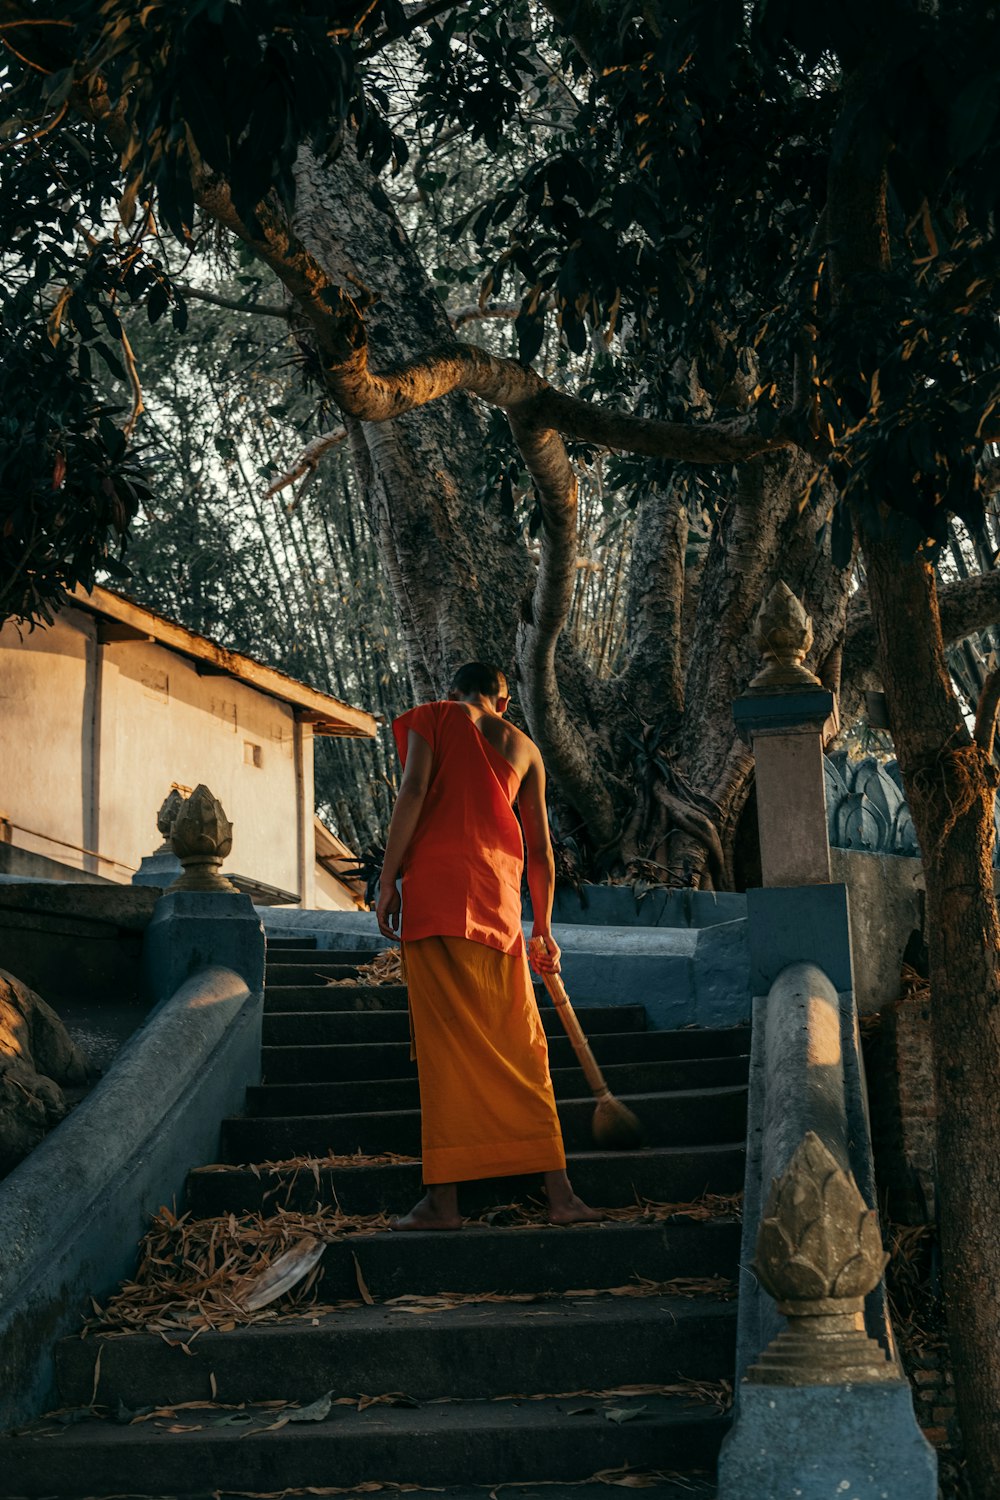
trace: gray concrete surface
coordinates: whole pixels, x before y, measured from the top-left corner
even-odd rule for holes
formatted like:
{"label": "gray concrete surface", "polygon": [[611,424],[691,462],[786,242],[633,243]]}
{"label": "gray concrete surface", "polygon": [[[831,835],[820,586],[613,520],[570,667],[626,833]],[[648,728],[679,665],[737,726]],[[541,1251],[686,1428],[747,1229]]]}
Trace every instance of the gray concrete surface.
{"label": "gray concrete surface", "polygon": [[[745,1023],[751,1014],[748,981],[747,925],[745,920],[726,920],[708,926],[677,926],[553,924],[553,933],[563,952],[562,973],[572,1000],[584,1004],[642,1003],[646,1007],[649,1026],[655,1029],[674,1029],[690,1025],[717,1027]],[[269,936],[313,938],[324,952],[361,947],[385,947],[372,913],[311,912],[292,909],[257,908]],[[720,903],[722,911],[734,909],[729,903]],[[709,903],[699,915],[708,916]]]}
{"label": "gray concrete surface", "polygon": [[[223,966],[242,976],[252,993],[263,989],[264,972],[263,925],[247,894],[220,892],[168,891],[159,897],[143,938],[142,967],[145,989],[155,1004],[163,1001],[190,977],[209,965]],[[143,893],[143,888],[136,887],[135,894]]]}
{"label": "gray concrete surface", "polygon": [[183,873],[183,867],[178,857],[170,848],[149,854],[143,857],[138,868],[132,876],[131,882],[132,886],[154,886],[165,892]]}
{"label": "gray concrete surface", "polygon": [[[853,999],[849,991],[838,994],[822,970],[810,964],[794,964],[781,971],[768,995],[754,998],[748,1109],[747,1156],[743,1214],[737,1380],[785,1325],[771,1297],[764,1292],[752,1270],[757,1230],[773,1180],[780,1176],[807,1131],[815,1130],[842,1166],[852,1172],[868,1205],[876,1204],[873,1164]],[[893,1357],[896,1353],[882,1286],[869,1297],[865,1313],[868,1331]]]}
{"label": "gray concrete surface", "polygon": [[909,1384],[902,1382],[873,1386],[743,1387],[739,1418],[723,1442],[718,1467],[718,1500],[842,1500],[937,1500],[937,1458],[916,1424]]}
{"label": "gray concrete surface", "polygon": [[898,998],[903,955],[912,937],[922,933],[924,880],[921,860],[896,855],[831,848],[832,879],[846,883],[850,896],[850,913],[855,955],[855,993],[859,1011],[865,1015]]}
{"label": "gray concrete surface", "polygon": [[823,970],[837,991],[853,991],[853,965],[847,889],[844,885],[831,885],[754,889],[747,892],[751,993],[765,996],[778,975],[791,963],[810,963]]}
{"label": "gray concrete surface", "polygon": [[[738,1315],[735,1423],[720,1456],[718,1500],[762,1500],[766,1497],[802,1496],[804,1500],[883,1500],[936,1500],[936,1459],[917,1426],[907,1382],[848,1386],[757,1386],[744,1380],[745,1371],[785,1325],[772,1298],[763,1290],[753,1270],[757,1231],[771,1186],[808,1130],[815,1130],[840,1162],[851,1170],[866,1204],[876,1204],[867,1101],[853,984],[852,947],[846,888],[832,885],[748,892],[751,979],[754,989],[746,1167]],[[897,1356],[882,1282],[865,1302],[865,1326],[893,1359]]]}
{"label": "gray concrete surface", "polygon": [[[593,926],[679,928],[701,928],[741,919],[747,914],[745,894],[732,892],[717,893],[684,889],[651,889],[638,895],[631,886],[616,886],[584,883],[578,890],[562,886],[557,890],[553,911],[553,922],[560,924],[577,924]],[[524,902],[524,918],[531,921],[530,900]]]}
{"label": "gray concrete surface", "polygon": [[259,1080],[262,991],[251,992],[241,975],[213,966],[181,986],[130,1040],[98,1087],[0,1186],[0,1430],[36,1416],[54,1400],[52,1352],[55,1339],[78,1328],[92,1295],[101,1300],[133,1268],[139,1239],[153,1211],[180,1198],[191,1161],[210,1161],[217,1153],[220,1121],[241,1107],[246,1086]]}
{"label": "gray concrete surface", "polygon": [[54,1006],[63,1000],[99,1002],[110,997],[117,1003],[141,1003],[140,956],[143,933],[151,918],[159,892],[124,886],[47,881],[1,880],[0,885],[0,966],[21,979]]}

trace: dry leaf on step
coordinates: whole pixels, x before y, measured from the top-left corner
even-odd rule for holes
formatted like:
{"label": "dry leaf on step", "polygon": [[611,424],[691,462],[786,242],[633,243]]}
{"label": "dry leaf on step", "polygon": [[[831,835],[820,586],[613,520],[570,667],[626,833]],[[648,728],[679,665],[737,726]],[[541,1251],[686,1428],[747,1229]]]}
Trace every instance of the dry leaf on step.
{"label": "dry leaf on step", "polygon": [[332,1390],[328,1392],[307,1406],[289,1411],[287,1415],[289,1422],[323,1422],[329,1414],[332,1406]]}
{"label": "dry leaf on step", "polygon": [[358,1288],[363,1301],[369,1306],[374,1305],[375,1300],[371,1294],[362,1272],[361,1266],[356,1253],[352,1252],[352,1258],[355,1269]]}
{"label": "dry leaf on step", "polygon": [[257,1311],[288,1292],[309,1274],[322,1258],[325,1247],[324,1242],[312,1236],[304,1236],[293,1244],[289,1250],[274,1260],[259,1277],[245,1281],[238,1296],[239,1302],[247,1312]]}
{"label": "dry leaf on step", "polygon": [[616,1424],[621,1424],[638,1418],[648,1410],[646,1406],[632,1408],[612,1408],[605,1410],[604,1415],[606,1419]]}

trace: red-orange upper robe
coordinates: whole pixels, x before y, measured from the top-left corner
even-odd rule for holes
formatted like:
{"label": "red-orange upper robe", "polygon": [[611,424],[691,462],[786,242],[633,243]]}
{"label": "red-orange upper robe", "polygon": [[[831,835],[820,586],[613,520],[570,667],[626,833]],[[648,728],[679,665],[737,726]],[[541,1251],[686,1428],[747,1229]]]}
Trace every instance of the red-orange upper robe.
{"label": "red-orange upper robe", "polygon": [[393,729],[400,757],[405,767],[410,729],[420,735],[432,749],[432,771],[419,822],[403,861],[402,941],[411,942],[430,936],[462,937],[514,954],[524,950],[521,923],[521,885],[524,857],[521,829],[512,807],[520,784],[516,771],[483,735],[462,705],[449,700],[420,705],[394,720]]}
{"label": "red-orange upper robe", "polygon": [[422,705],[401,716],[393,725],[400,756],[405,763],[411,729],[432,747],[432,773],[418,823],[403,863],[402,942],[415,1056],[418,1064],[424,1182],[435,1183],[563,1169],[565,1157],[551,1081],[545,1035],[532,987],[521,930],[522,835],[512,806],[519,784],[516,772],[487,740],[461,704],[446,701]]}

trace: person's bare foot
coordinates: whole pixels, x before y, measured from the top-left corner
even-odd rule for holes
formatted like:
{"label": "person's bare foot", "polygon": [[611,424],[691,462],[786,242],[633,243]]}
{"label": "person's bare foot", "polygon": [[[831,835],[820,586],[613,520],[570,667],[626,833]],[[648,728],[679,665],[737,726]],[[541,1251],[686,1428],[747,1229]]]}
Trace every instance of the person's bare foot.
{"label": "person's bare foot", "polygon": [[408,1214],[392,1221],[389,1227],[394,1231],[446,1231],[461,1230],[464,1221],[457,1211],[457,1200],[454,1195],[439,1195],[430,1190]]}
{"label": "person's bare foot", "polygon": [[591,1208],[576,1195],[565,1171],[544,1173],[544,1183],[548,1204],[548,1220],[553,1225],[595,1222],[601,1222],[604,1217],[603,1212]]}
{"label": "person's bare foot", "polygon": [[548,1212],[548,1222],[555,1225],[596,1222],[603,1222],[604,1212],[590,1207],[574,1194],[571,1194],[568,1199],[554,1203],[550,1202]]}

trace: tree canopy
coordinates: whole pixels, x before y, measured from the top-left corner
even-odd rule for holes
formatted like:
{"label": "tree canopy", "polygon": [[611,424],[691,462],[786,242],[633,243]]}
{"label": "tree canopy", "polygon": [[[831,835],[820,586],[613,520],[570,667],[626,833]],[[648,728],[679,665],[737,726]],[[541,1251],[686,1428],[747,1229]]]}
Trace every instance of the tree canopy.
{"label": "tree canopy", "polygon": [[[982,1493],[1000,1468],[999,1246],[988,1230],[998,1182],[999,936],[991,873],[994,680],[973,733],[948,677],[944,647],[1000,620],[995,502],[1000,372],[997,313],[1000,90],[995,7],[980,0],[847,0],[825,7],[780,0],[581,0],[307,4],[209,0],[135,6],[123,0],[0,0],[4,106],[0,143],[0,424],[0,597],[5,615],[46,620],[67,584],[120,568],[131,525],[152,487],[136,318],[183,338],[195,296],[219,295],[219,250],[237,245],[292,334],[296,367],[319,398],[314,441],[351,468],[342,523],[362,509],[415,697],[443,692],[455,664],[474,655],[512,661],[518,706],[544,754],[588,872],[716,886],[735,883],[739,824],[752,790],[752,759],[731,728],[730,704],[752,675],[751,622],[765,592],[784,576],[816,621],[815,667],[852,711],[861,688],[882,683],[926,868],[942,1117],[942,1197],[963,1421]],[[568,628],[583,588],[579,530],[581,484],[632,510],[616,660],[601,661]],[[944,549],[985,569],[939,590],[933,564]]]}

